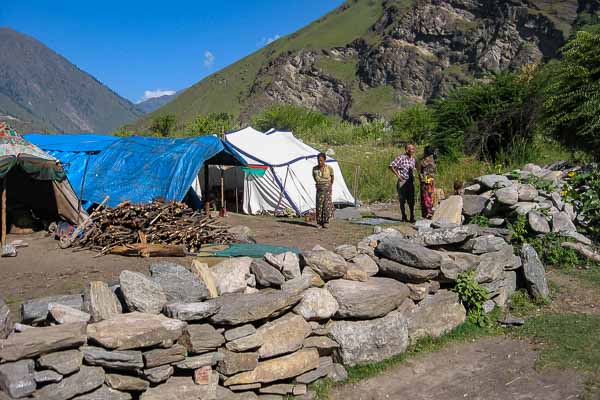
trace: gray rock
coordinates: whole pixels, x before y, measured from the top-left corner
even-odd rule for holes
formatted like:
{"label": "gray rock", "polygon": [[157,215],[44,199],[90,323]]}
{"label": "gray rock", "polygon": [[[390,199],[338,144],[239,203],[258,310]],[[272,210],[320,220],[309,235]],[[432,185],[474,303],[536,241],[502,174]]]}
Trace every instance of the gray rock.
{"label": "gray rock", "polygon": [[503,238],[491,235],[485,235],[468,240],[460,249],[470,252],[474,254],[481,254],[499,251],[504,247],[508,245]]}
{"label": "gray rock", "polygon": [[334,249],[336,254],[338,254],[348,261],[358,256],[358,251],[357,247],[352,245],[345,244],[343,245],[338,246]]}
{"label": "gray rock", "polygon": [[[281,287],[282,290],[288,292],[293,292],[299,294],[313,285],[313,278],[312,274],[314,274],[318,277],[309,267],[305,267],[302,276],[285,282]],[[311,275],[309,275],[308,271],[311,271]]]}
{"label": "gray rock", "polygon": [[489,219],[489,225],[492,227],[499,227],[504,225],[506,221],[502,218],[493,218]]}
{"label": "gray rock", "polygon": [[565,204],[560,194],[556,192],[552,192],[550,195],[550,199],[551,199],[553,205],[560,211],[562,211],[564,207]]}
{"label": "gray rock", "polygon": [[45,354],[40,357],[37,362],[40,367],[52,369],[62,375],[68,375],[79,370],[82,364],[83,359],[83,355],[81,351],[74,349],[76,350],[70,350]]}
{"label": "gray rock", "polygon": [[496,303],[492,300],[486,300],[483,305],[483,311],[485,314],[489,314],[490,313],[495,309],[496,305]]}
{"label": "gray rock", "polygon": [[[259,388],[259,393],[270,394],[280,395],[282,396],[293,393],[294,385],[292,384],[274,384],[276,385],[271,385]],[[261,396],[260,398],[261,400],[265,397]]]}
{"label": "gray rock", "polygon": [[92,322],[98,322],[102,320],[110,318],[114,315],[122,313],[122,307],[117,297],[104,281],[92,281],[87,284],[84,293],[84,310],[91,315]]}
{"label": "gray rock", "polygon": [[530,293],[535,299],[544,300],[549,297],[549,290],[545,274],[545,269],[535,249],[530,244],[524,244],[522,250],[521,255],[522,255],[524,275]]}
{"label": "gray rock", "polygon": [[210,297],[209,292],[204,282],[189,270],[182,266],[174,263],[166,262],[151,264],[150,268],[151,278],[154,282],[158,283],[163,290],[167,298],[167,302],[180,303],[191,303],[201,301]]}
{"label": "gray rock", "polygon": [[184,321],[198,321],[203,320],[215,314],[219,310],[219,306],[214,302],[210,302],[183,303],[170,303],[165,306],[165,314],[169,317]]}
{"label": "gray rock", "polygon": [[223,359],[218,363],[217,370],[222,374],[230,376],[240,372],[249,371],[253,370],[258,364],[258,352],[246,352],[242,353],[232,352],[224,349],[220,349],[219,352],[223,354]]}
{"label": "gray rock", "polygon": [[225,343],[225,339],[223,335],[216,330],[211,324],[201,324],[197,325],[189,325],[185,334],[179,341],[186,346],[190,354],[195,354],[207,352],[215,350]]}
{"label": "gray rock", "polygon": [[426,246],[436,246],[456,244],[461,243],[475,236],[479,233],[479,228],[475,225],[465,225],[452,228],[440,229],[434,229],[427,232],[423,232],[418,235]]}
{"label": "gray rock", "polygon": [[345,368],[342,364],[334,363],[328,376],[331,379],[335,382],[342,382],[347,380],[348,378],[348,374]]}
{"label": "gray rock", "polygon": [[147,390],[149,386],[149,382],[139,378],[131,376],[111,373],[107,373],[105,376],[105,381],[107,385],[111,388],[115,390],[138,392]]}
{"label": "gray rock", "polygon": [[242,326],[225,331],[224,336],[227,341],[231,341],[251,335],[257,332],[253,325],[248,324]]}
{"label": "gray rock", "polygon": [[55,303],[49,303],[48,308],[49,313],[54,321],[59,324],[72,323],[76,323],[81,322],[86,323],[90,321],[91,315],[82,311],[70,307]]}
{"label": "gray rock", "polygon": [[573,204],[569,203],[565,203],[564,207],[564,211],[568,214],[571,220],[571,221],[575,221],[576,219],[577,214],[576,213]]}
{"label": "gray rock", "polygon": [[482,186],[480,184],[476,183],[472,185],[470,185],[464,188],[466,196],[467,195],[475,195],[479,194],[482,190]]}
{"label": "gray rock", "polygon": [[120,288],[130,311],[138,311],[143,313],[156,314],[160,313],[167,302],[166,296],[160,285],[142,274],[137,272],[125,270],[120,273]]}
{"label": "gray rock", "polygon": [[480,177],[475,180],[480,183],[484,188],[489,189],[503,188],[511,185],[511,183],[507,177],[503,175],[497,175],[492,174],[486,175]]}
{"label": "gray rock", "polygon": [[525,202],[520,202],[511,207],[511,208],[516,214],[521,215],[527,215],[530,211],[535,210],[540,208],[540,207],[539,203]]}
{"label": "gray rock", "polygon": [[309,384],[319,379],[327,376],[331,373],[332,365],[325,366],[320,366],[316,369],[305,373],[295,378],[295,381],[300,384]]}
{"label": "gray rock", "polygon": [[4,299],[0,297],[0,339],[4,339],[12,332],[14,324],[13,318],[9,308],[4,301]]}
{"label": "gray rock", "polygon": [[326,336],[311,336],[304,341],[303,348],[316,348],[320,356],[327,356],[331,355],[333,351],[339,348],[339,344]]}
{"label": "gray rock", "polygon": [[280,270],[284,277],[288,280],[295,279],[301,275],[300,264],[299,260],[298,255],[292,252],[286,252],[279,254],[275,255],[270,253],[265,253],[265,260],[270,264]]}
{"label": "gray rock", "polygon": [[80,347],[80,349],[86,364],[94,366],[99,366],[110,369],[130,371],[136,371],[144,367],[142,352],[133,350],[118,350],[110,351],[99,347],[87,346]]}
{"label": "gray rock", "polygon": [[530,227],[534,232],[539,233],[545,234],[550,232],[550,226],[544,215],[536,211],[532,211],[527,214],[528,222]]}
{"label": "gray rock", "polygon": [[577,230],[575,226],[566,212],[560,212],[553,215],[552,218],[552,232],[576,232]]}
{"label": "gray rock", "polygon": [[578,242],[588,246],[592,246],[592,241],[584,235],[574,231],[570,231],[566,232],[559,232],[560,236],[565,237],[571,238],[577,241]]}
{"label": "gray rock", "polygon": [[346,260],[341,256],[328,250],[312,251],[303,253],[302,256],[303,265],[310,268],[320,276],[324,281],[343,277],[346,273],[348,268]]}
{"label": "gray rock", "polygon": [[334,316],[339,319],[370,319],[383,316],[397,308],[409,295],[409,290],[404,284],[392,279],[386,278],[377,278],[373,277],[366,282],[360,282],[344,280],[336,280],[328,282],[326,286],[338,303],[340,308]]}
{"label": "gray rock", "polygon": [[247,279],[251,276],[250,271],[250,266],[252,262],[252,259],[248,257],[240,257],[238,258],[230,258],[210,268],[220,295],[231,293],[237,293],[244,292],[247,286]]}
{"label": "gray rock", "polygon": [[294,308],[294,312],[302,316],[306,321],[314,321],[330,319],[338,310],[339,306],[336,300],[328,290],[319,288],[310,288],[303,292],[301,302]]}
{"label": "gray rock", "polygon": [[[164,349],[160,348],[147,351],[143,353],[145,368],[151,368],[173,363],[181,361],[187,356],[187,350],[182,344],[176,344],[171,347]],[[114,389],[118,389],[117,387],[111,386]]]}
{"label": "gray rock", "polygon": [[251,335],[236,339],[227,343],[226,346],[227,349],[234,352],[244,352],[249,350],[253,350],[259,348],[263,343],[263,339],[259,332]]}
{"label": "gray rock", "polygon": [[481,214],[484,210],[487,203],[489,199],[483,196],[470,194],[463,195],[463,214],[468,217],[472,217],[476,215]]}
{"label": "gray rock", "polygon": [[178,369],[189,370],[195,370],[202,367],[218,365],[216,364],[222,360],[224,356],[221,352],[212,352],[192,357],[187,357],[183,360],[174,364]]}
{"label": "gray rock", "polygon": [[443,200],[442,200],[436,208],[432,219],[433,227],[452,227],[445,224],[454,224],[459,225],[462,223],[463,201],[462,196],[455,195]]}
{"label": "gray rock", "polygon": [[83,323],[71,324],[60,325],[30,329],[24,331],[10,336],[4,340],[0,340],[0,359],[7,361],[14,361],[26,358],[32,358],[39,355],[56,351],[80,346],[85,343],[87,339],[86,332],[86,325]]}
{"label": "gray rock", "polygon": [[398,280],[402,282],[415,283],[422,283],[436,278],[440,273],[438,269],[432,270],[420,269],[411,267],[389,260],[383,258],[379,260],[379,265],[380,275]]}
{"label": "gray rock", "polygon": [[128,393],[119,391],[112,389],[104,385],[90,393],[76,397],[72,400],[131,400],[132,396]]}
{"label": "gray rock", "polygon": [[329,336],[341,346],[337,352],[338,357],[344,365],[351,366],[362,363],[379,362],[406,351],[408,344],[408,327],[406,317],[397,311],[393,311],[384,317],[365,321],[333,321]]}
{"label": "gray rock", "polygon": [[280,315],[284,312],[292,307],[301,300],[301,296],[293,292],[277,291],[279,292],[244,294],[230,294],[211,300],[217,303],[220,307],[219,311],[214,315],[210,317],[210,322],[220,325],[239,325],[270,318]]}
{"label": "gray rock", "polygon": [[524,184],[519,187],[518,194],[518,201],[521,202],[530,202],[535,200],[538,196],[538,190],[533,185],[529,184]]}
{"label": "gray rock", "polygon": [[293,352],[301,348],[305,340],[312,332],[312,328],[301,316],[289,313],[262,326],[257,330],[257,334],[263,337],[263,343],[258,352],[261,359],[277,356]]}
{"label": "gray rock", "polygon": [[440,268],[442,263],[443,258],[440,253],[422,246],[415,244],[410,241],[403,239],[383,239],[376,248],[376,253],[379,257],[391,260],[405,265],[411,267],[431,270]]}
{"label": "gray rock", "polygon": [[34,394],[35,398],[46,400],[68,400],[80,394],[89,392],[99,387],[104,383],[105,375],[104,370],[99,367],[92,367],[82,366],[79,372],[65,378],[59,383],[47,385],[38,390]]}
{"label": "gray rock", "polygon": [[271,265],[265,261],[261,260],[253,260],[250,269],[256,278],[256,282],[261,286],[266,287],[280,287],[285,282],[285,278],[281,272],[276,268]]}
{"label": "gray rock", "polygon": [[360,254],[349,261],[348,265],[349,269],[358,269],[364,271],[369,276],[374,276],[379,272],[379,268],[377,264],[373,259],[373,258],[365,254]]}
{"label": "gray rock", "polygon": [[500,293],[503,288],[507,288],[511,293],[515,291],[517,287],[517,277],[515,271],[504,271],[501,277],[498,279],[488,283],[482,283],[480,286],[484,287],[489,293],[490,297],[494,297],[500,294]]}
{"label": "gray rock", "polygon": [[448,252],[443,255],[448,258],[448,261],[443,264],[441,268],[441,273],[445,280],[454,281],[457,279],[459,274],[476,269],[480,262],[480,258],[479,256],[467,253],[455,252]]}
{"label": "gray rock", "polygon": [[34,378],[34,360],[20,360],[20,361],[3,364],[0,365],[0,388],[7,393],[13,398],[20,398],[25,397],[33,393],[36,388],[36,382]]}
{"label": "gray rock", "polygon": [[438,337],[452,330],[464,322],[466,318],[466,310],[460,302],[457,294],[446,290],[441,290],[435,294],[429,296],[418,304],[416,308],[410,315],[408,319],[408,332],[411,344],[424,337]]}
{"label": "gray rock", "polygon": [[43,384],[52,383],[56,383],[61,381],[63,377],[62,375],[54,371],[50,370],[46,370],[42,371],[38,371],[34,373],[34,379],[36,383],[41,385]]}
{"label": "gray rock", "polygon": [[30,300],[21,305],[21,310],[22,322],[26,324],[34,324],[42,322],[46,320],[48,316],[48,307],[50,303],[60,304],[71,307],[78,310],[83,310],[83,299],[81,295],[64,295],[62,296],[54,296]]}
{"label": "gray rock", "polygon": [[476,281],[480,283],[490,282],[500,278],[504,270],[504,269],[513,267],[515,263],[515,257],[513,251],[514,251],[512,246],[507,245],[498,252],[487,253],[480,256],[480,262],[476,269],[475,276]]}
{"label": "gray rock", "polygon": [[167,382],[149,389],[140,396],[140,400],[189,400],[208,399],[207,394],[209,390],[209,385],[197,385],[191,377],[173,377],[167,381]]}
{"label": "gray rock", "polygon": [[172,376],[174,372],[173,366],[169,365],[163,365],[161,366],[143,370],[143,377],[150,382],[155,384],[164,382]]}

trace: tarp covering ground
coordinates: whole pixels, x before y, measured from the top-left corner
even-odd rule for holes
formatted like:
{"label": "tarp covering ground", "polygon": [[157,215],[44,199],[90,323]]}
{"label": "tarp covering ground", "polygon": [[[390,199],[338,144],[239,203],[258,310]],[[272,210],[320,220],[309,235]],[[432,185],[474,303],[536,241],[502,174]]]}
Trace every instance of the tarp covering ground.
{"label": "tarp covering ground", "polygon": [[48,136],[31,134],[27,136],[31,141],[52,154],[64,163],[70,163],[66,167],[69,177],[78,189],[81,184],[86,157],[90,156],[82,197],[90,203],[101,203],[107,195],[109,199],[106,205],[115,206],[124,201],[143,203],[158,199],[182,201],[195,180],[204,163],[214,157],[226,153],[240,165],[245,165],[245,161],[236,153],[224,147],[223,143],[218,137],[210,136],[183,138],[126,137],[121,138],[97,135],[64,135]]}

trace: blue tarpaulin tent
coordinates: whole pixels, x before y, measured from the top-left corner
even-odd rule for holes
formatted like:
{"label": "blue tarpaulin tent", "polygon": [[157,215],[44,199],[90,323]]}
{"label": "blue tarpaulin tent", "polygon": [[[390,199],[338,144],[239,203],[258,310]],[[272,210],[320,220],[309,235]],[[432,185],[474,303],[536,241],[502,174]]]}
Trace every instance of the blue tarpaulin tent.
{"label": "blue tarpaulin tent", "polygon": [[[74,185],[78,191],[85,175],[82,198],[93,204],[102,202],[106,196],[111,197],[106,205],[115,206],[124,200],[139,203],[149,202],[157,198],[182,201],[205,163],[213,164],[246,165],[242,157],[215,136],[194,137],[190,138],[116,137],[96,135],[42,135],[32,134],[26,136],[29,140],[56,157],[65,164],[68,176],[73,179]],[[87,173],[84,173],[86,160],[88,160]]]}

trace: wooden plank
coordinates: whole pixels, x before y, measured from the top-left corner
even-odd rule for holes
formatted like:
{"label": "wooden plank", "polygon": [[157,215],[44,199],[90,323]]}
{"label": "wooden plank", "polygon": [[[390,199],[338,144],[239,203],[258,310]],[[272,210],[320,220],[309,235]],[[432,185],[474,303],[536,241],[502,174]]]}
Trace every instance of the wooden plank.
{"label": "wooden plank", "polygon": [[7,235],[7,212],[6,207],[7,207],[6,203],[7,191],[7,176],[5,175],[2,180],[2,184],[1,207],[1,215],[2,223],[1,230],[0,243],[3,247],[6,243]]}

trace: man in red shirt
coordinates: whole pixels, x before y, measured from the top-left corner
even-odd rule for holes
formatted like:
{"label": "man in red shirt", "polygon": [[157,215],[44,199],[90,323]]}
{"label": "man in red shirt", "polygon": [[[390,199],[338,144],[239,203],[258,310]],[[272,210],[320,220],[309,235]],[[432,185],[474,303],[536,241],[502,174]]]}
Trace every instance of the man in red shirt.
{"label": "man in red shirt", "polygon": [[405,209],[405,204],[408,203],[411,223],[415,222],[414,210],[415,202],[414,171],[416,165],[416,161],[414,157],[416,150],[414,145],[408,143],[405,154],[400,155],[390,164],[389,169],[395,174],[398,179],[397,185],[397,189],[402,217],[402,222],[408,222]]}

